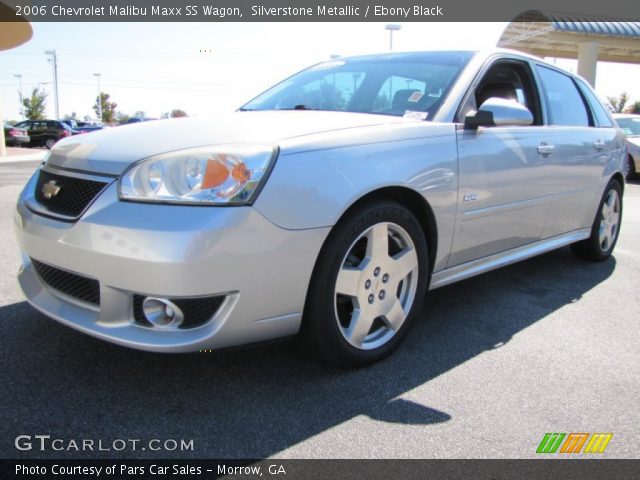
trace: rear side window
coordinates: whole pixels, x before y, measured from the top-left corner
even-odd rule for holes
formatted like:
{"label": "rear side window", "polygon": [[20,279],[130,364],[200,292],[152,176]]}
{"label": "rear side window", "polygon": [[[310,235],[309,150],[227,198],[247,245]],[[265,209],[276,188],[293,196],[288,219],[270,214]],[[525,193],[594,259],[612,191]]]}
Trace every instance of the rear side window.
{"label": "rear side window", "polygon": [[543,83],[550,115],[549,124],[553,125],[574,126],[589,126],[590,122],[589,114],[586,108],[584,101],[573,80],[568,76],[556,71],[539,65],[537,69]]}
{"label": "rear side window", "polygon": [[578,81],[579,86],[591,107],[593,113],[597,122],[597,126],[602,127],[612,127],[613,125],[611,120],[604,107],[601,102],[592,90],[583,81]]}

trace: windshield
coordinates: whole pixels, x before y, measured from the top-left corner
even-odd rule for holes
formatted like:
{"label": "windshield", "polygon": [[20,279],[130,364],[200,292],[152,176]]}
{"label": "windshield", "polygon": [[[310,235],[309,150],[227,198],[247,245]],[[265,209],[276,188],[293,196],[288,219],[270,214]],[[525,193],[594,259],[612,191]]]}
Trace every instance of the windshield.
{"label": "windshield", "polygon": [[320,110],[368,113],[401,116],[408,112],[426,112],[426,119],[432,118],[460,73],[473,54],[469,52],[435,52],[427,53],[392,54],[331,61],[320,63],[293,76],[262,94],[239,110]]}
{"label": "windshield", "polygon": [[619,126],[623,131],[626,136],[631,137],[636,137],[640,136],[640,116],[635,118],[634,117],[628,118],[617,118],[616,121]]}

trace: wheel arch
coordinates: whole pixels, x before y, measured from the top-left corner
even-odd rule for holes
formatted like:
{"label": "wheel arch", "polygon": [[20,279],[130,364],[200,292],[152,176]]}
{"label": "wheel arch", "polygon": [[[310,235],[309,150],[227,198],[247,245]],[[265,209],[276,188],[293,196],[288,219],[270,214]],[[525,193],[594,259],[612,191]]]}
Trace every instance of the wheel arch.
{"label": "wheel arch", "polygon": [[622,191],[623,194],[624,192],[625,184],[625,180],[623,174],[620,172],[615,172],[608,182],[607,181],[607,185],[612,180],[616,180],[620,184]]}
{"label": "wheel arch", "polygon": [[437,222],[432,207],[424,197],[416,191],[410,188],[402,186],[387,186],[369,192],[360,197],[342,212],[336,223],[337,224],[354,210],[369,202],[379,200],[392,200],[397,202],[409,209],[416,218],[420,225],[425,236],[427,242],[429,257],[429,271],[433,271],[438,247]]}

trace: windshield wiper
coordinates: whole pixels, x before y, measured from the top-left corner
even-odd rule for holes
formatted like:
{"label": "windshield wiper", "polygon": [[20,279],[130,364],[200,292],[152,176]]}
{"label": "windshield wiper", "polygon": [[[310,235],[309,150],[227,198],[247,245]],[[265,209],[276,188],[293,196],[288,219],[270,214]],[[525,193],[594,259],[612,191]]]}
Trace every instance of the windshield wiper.
{"label": "windshield wiper", "polygon": [[278,109],[281,110],[316,110],[304,104],[299,104],[292,107]]}

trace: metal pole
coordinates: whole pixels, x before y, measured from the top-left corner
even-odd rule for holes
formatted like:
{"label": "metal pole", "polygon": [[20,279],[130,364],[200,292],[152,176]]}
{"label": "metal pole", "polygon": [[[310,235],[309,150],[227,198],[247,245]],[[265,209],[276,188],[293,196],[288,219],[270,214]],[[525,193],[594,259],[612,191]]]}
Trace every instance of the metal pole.
{"label": "metal pole", "polygon": [[22,74],[14,74],[14,77],[18,78],[19,82],[19,114],[22,120],[24,118],[23,95],[22,84]]}
{"label": "metal pole", "polygon": [[[390,36],[389,37],[389,45],[390,51],[393,51],[393,32],[401,29],[401,26],[397,24],[386,24],[385,29],[389,31]],[[389,77],[389,104],[391,108],[393,99],[393,77]]]}
{"label": "metal pole", "polygon": [[[0,157],[3,157],[7,155],[6,146],[5,147],[5,142],[4,127],[0,132]],[[0,125],[4,125],[1,108],[1,102],[0,105]]]}
{"label": "metal pole", "polygon": [[52,61],[54,72],[54,94],[55,118],[58,119],[60,118],[59,111],[58,83],[57,70],[57,55],[55,50],[49,50],[44,53],[51,56],[50,62]]}
{"label": "metal pole", "polygon": [[100,84],[100,78],[101,74],[99,73],[94,73],[94,76],[96,76],[98,85],[98,95],[97,99],[98,107],[98,113],[100,122],[102,123],[103,121],[102,102]]}

